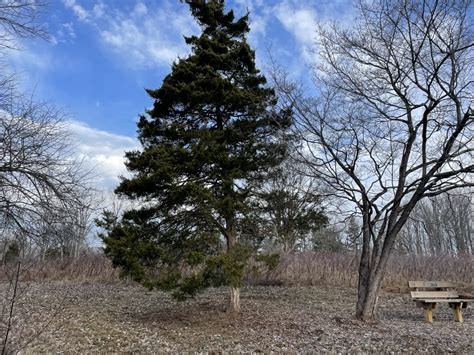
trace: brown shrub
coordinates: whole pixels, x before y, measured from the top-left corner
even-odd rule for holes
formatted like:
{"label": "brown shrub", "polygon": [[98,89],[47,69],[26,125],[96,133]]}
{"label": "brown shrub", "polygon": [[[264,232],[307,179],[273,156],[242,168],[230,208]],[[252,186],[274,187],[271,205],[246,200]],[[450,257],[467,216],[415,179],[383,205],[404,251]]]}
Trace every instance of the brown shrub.
{"label": "brown shrub", "polygon": [[[59,258],[31,261],[24,261],[21,272],[21,281],[63,281],[86,282],[96,282],[107,283],[120,281],[118,269],[113,268],[111,261],[102,254],[96,253],[91,253],[75,258],[71,257]],[[10,273],[8,264],[0,266],[0,278],[6,279]]]}
{"label": "brown shrub", "polygon": [[[253,283],[292,285],[305,286],[315,285],[336,286],[356,287],[358,278],[357,273],[359,260],[355,253],[343,252],[305,252],[290,254],[282,258],[278,266],[273,270],[268,272],[259,279],[249,280]],[[464,290],[474,289],[474,259],[473,255],[457,256],[427,256],[405,255],[393,255],[389,261],[382,288],[389,291],[406,291],[408,280],[444,280],[459,283]]]}
{"label": "brown shrub", "polygon": [[[271,270],[263,266],[263,272],[256,272],[256,264],[246,278],[247,284],[256,285],[279,286],[311,286],[315,285],[330,286],[357,287],[357,280],[358,258],[354,253],[344,252],[302,252],[289,254],[281,258],[277,266]],[[473,255],[459,256],[431,256],[395,255],[390,259],[382,288],[389,291],[406,292],[408,280],[448,280],[460,284],[462,290],[470,292],[474,291],[474,259]],[[121,281],[118,270],[113,267],[111,261],[102,254],[87,254],[76,258],[53,259],[24,264],[21,279],[25,281],[60,281],[112,283]],[[2,265],[0,269],[0,277],[6,278],[8,266]]]}

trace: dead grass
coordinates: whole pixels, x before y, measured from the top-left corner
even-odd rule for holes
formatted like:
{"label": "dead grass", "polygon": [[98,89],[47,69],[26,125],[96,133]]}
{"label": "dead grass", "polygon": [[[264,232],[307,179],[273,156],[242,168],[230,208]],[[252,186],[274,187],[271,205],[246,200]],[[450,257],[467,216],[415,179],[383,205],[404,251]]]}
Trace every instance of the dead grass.
{"label": "dead grass", "polygon": [[[256,284],[260,283],[305,286],[318,285],[352,287],[357,287],[358,257],[353,253],[317,252],[292,253],[283,258],[275,270],[251,281]],[[426,256],[404,255],[392,255],[384,278],[383,289],[387,291],[394,291],[403,292],[407,291],[407,280],[447,280],[458,283],[462,289],[474,291],[474,256],[470,255],[460,256]]]}
{"label": "dead grass", "polygon": [[[356,287],[358,262],[357,256],[353,253],[319,252],[292,253],[282,258],[278,266],[272,272],[250,273],[246,279],[248,285],[312,286],[316,285],[344,287]],[[388,291],[406,292],[408,280],[446,280],[457,282],[466,291],[474,291],[474,259],[473,255],[459,256],[439,256],[435,257],[406,255],[394,255],[390,260],[384,280],[383,288]],[[22,281],[61,281],[115,283],[124,282],[119,276],[119,270],[113,268],[110,260],[101,254],[88,254],[75,259],[71,258],[47,260],[39,262],[25,263],[21,276]],[[0,273],[5,281],[8,272],[8,267],[4,265],[0,269]]]}
{"label": "dead grass", "polygon": [[[113,267],[111,261],[102,254],[86,254],[76,258],[69,257],[53,259],[37,260],[24,260],[22,263],[21,273],[20,277],[22,282],[37,281],[63,281],[86,282],[93,282],[112,283],[121,282],[119,275],[119,270]],[[11,272],[11,266],[7,265],[0,265],[0,280],[7,280]]]}
{"label": "dead grass", "polygon": [[28,295],[29,301],[23,303],[21,307],[29,307],[25,333],[33,333],[54,310],[56,299],[66,299],[65,305],[40,336],[23,351],[28,353],[47,352],[136,352],[141,353],[164,352],[329,352],[418,352],[441,353],[449,352],[472,353],[474,349],[472,335],[474,331],[474,314],[470,308],[464,312],[465,324],[455,323],[448,307],[441,307],[434,312],[435,323],[431,324],[424,323],[422,310],[416,308],[409,296],[385,292],[381,295],[378,311],[379,322],[373,323],[362,323],[353,319],[353,310],[356,295],[354,289],[337,287],[246,287],[242,293],[242,312],[239,316],[233,317],[224,312],[227,290],[223,288],[209,290],[195,299],[184,303],[176,303],[168,295],[161,292],[148,292],[140,287],[111,284],[106,285],[96,284],[52,283],[32,284]]}
{"label": "dead grass", "polygon": [[[451,280],[460,283],[465,291],[473,292],[474,262],[472,256],[458,257],[430,257],[396,256],[390,262],[378,306],[378,322],[367,324],[353,319],[356,298],[357,258],[352,254],[318,252],[287,255],[273,271],[247,275],[247,287],[242,290],[242,314],[234,318],[224,312],[228,296],[225,288],[211,289],[186,303],[177,303],[167,294],[157,291],[150,291],[119,278],[119,273],[102,254],[86,255],[76,259],[52,260],[28,264],[21,274],[23,292],[15,310],[16,314],[11,340],[13,352],[20,348],[26,353],[49,352],[136,352],[140,353],[163,352],[339,352],[420,352],[441,353],[450,352],[473,353],[474,314],[471,308],[464,311],[465,324],[455,323],[450,309],[444,305],[434,311],[434,324],[425,324],[422,310],[415,307],[406,290],[407,279]],[[9,266],[3,265],[4,283],[0,282],[0,295],[6,291]]]}

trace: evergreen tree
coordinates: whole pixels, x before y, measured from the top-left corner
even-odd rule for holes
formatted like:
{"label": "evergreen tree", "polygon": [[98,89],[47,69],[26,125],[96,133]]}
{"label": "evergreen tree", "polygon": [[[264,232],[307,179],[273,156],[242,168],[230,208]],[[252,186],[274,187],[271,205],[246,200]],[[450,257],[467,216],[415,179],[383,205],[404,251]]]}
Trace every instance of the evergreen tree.
{"label": "evergreen tree", "polygon": [[276,110],[277,100],[273,89],[266,87],[266,79],[255,66],[255,54],[246,41],[246,36],[249,31],[248,14],[236,20],[232,11],[225,12],[224,1],[186,1],[202,30],[201,35],[184,38],[191,49],[191,55],[175,62],[158,90],[146,90],[154,101],[154,107],[139,118],[138,129],[142,150],[128,152],[126,166],[134,177],[123,179],[115,192],[141,202],[141,207],[127,211],[119,222],[107,215],[101,223],[106,231],[103,235],[107,255],[127,274],[148,287],[172,290],[177,298],[191,297],[206,286],[230,285],[230,311],[239,312],[239,293],[246,264],[253,251],[250,243],[241,241],[239,237],[245,217],[253,214],[253,194],[264,180],[269,169],[279,164],[287,153],[283,134],[291,123],[290,112]]}

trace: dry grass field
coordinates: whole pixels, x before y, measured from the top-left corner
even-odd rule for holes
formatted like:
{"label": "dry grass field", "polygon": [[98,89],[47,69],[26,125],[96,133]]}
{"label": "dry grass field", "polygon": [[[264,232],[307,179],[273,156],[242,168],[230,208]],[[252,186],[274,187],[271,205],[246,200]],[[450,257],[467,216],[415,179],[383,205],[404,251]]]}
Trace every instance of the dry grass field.
{"label": "dry grass field", "polygon": [[[407,280],[450,280],[458,283],[463,293],[474,294],[474,260],[472,256],[460,257],[397,257],[392,260],[386,275],[382,293],[378,305],[378,322],[368,324],[357,321],[353,318],[356,297],[357,259],[349,254],[319,252],[289,255],[282,260],[276,269],[258,274],[249,274],[246,281],[248,286],[242,290],[242,313],[235,317],[226,313],[227,289],[221,288],[208,290],[193,300],[178,304],[168,294],[157,291],[149,291],[126,280],[121,280],[109,260],[100,255],[86,255],[77,259],[53,260],[25,266],[21,274],[19,293],[15,305],[9,351],[26,353],[49,352],[137,352],[141,353],[186,351],[285,352],[395,352],[399,351],[441,353],[447,352],[474,353],[474,312],[471,307],[464,311],[465,324],[455,323],[450,309],[444,304],[434,311],[434,324],[425,323],[422,309],[417,308],[408,295]],[[0,294],[5,296],[10,285],[5,277],[12,274],[13,268],[3,266]]]}
{"label": "dry grass field", "polygon": [[378,321],[371,324],[362,323],[353,319],[355,292],[354,288],[318,286],[304,287],[246,287],[242,293],[242,313],[235,318],[225,312],[226,288],[212,289],[192,300],[177,304],[169,295],[155,291],[149,292],[135,285],[94,283],[52,282],[31,283],[27,287],[17,310],[17,320],[13,333],[15,343],[22,348],[22,353],[51,352],[136,352],[145,353],[161,351],[184,352],[222,351],[243,352],[303,351],[316,352],[330,351],[337,352],[392,352],[399,351],[441,353],[447,352],[474,353],[474,313],[471,307],[464,312],[465,320],[464,324],[454,323],[450,308],[442,306],[434,312],[434,324],[425,324],[422,310],[415,307],[407,294],[384,292],[379,301]]}

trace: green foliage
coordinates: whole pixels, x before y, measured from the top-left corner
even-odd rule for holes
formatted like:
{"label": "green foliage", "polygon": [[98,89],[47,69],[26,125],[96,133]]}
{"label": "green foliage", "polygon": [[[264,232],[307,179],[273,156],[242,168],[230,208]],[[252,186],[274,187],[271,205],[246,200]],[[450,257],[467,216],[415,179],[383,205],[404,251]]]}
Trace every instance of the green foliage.
{"label": "green foliage", "polygon": [[260,194],[260,199],[262,202],[262,210],[263,214],[266,218],[267,230],[266,234],[275,242],[279,245],[284,252],[289,252],[295,248],[311,234],[316,232],[328,224],[328,219],[322,206],[321,208],[321,198],[311,180],[299,172],[303,168],[295,163],[285,162],[271,172],[270,178]]}
{"label": "green foliage", "polygon": [[212,286],[216,286],[224,284],[225,285],[230,285],[234,287],[241,287],[243,278],[246,270],[247,263],[252,253],[252,249],[244,246],[236,246],[227,253],[213,256],[207,259],[206,266],[203,273]]}
{"label": "green foliage", "polygon": [[355,248],[356,250],[360,249],[362,241],[361,238],[361,227],[358,223],[355,217],[351,217],[348,222],[348,224],[346,227],[345,237],[347,246]]}
{"label": "green foliage", "polygon": [[257,254],[256,261],[264,263],[265,266],[268,271],[272,271],[273,270],[277,267],[280,262],[281,257],[280,253],[271,253],[267,254],[262,254],[258,255]]}
{"label": "green foliage", "polygon": [[246,41],[246,35],[249,30],[247,15],[236,20],[232,11],[225,13],[223,1],[196,2],[186,1],[202,30],[202,35],[184,38],[191,49],[191,55],[176,61],[160,88],[146,91],[154,101],[153,108],[141,116],[138,125],[138,135],[143,149],[126,153],[126,166],[132,174],[132,178],[123,178],[115,193],[143,202],[141,208],[129,210],[121,219],[116,219],[107,211],[97,224],[105,230],[101,235],[106,246],[105,252],[125,273],[148,287],[172,290],[178,299],[184,299],[209,286],[225,285],[240,286],[248,259],[255,249],[257,236],[249,233],[243,238],[249,216],[254,213],[254,192],[266,179],[269,169],[279,164],[284,158],[287,150],[283,133],[291,122],[291,112],[276,110],[277,100],[273,89],[266,87],[266,79],[255,66],[255,54]]}
{"label": "green foliage", "polygon": [[49,260],[62,259],[60,258],[68,257],[72,256],[72,252],[69,248],[59,245],[55,246],[52,246],[46,249],[44,253],[44,257]]}
{"label": "green foliage", "polygon": [[316,251],[324,250],[327,251],[335,251],[335,252],[343,250],[345,246],[342,240],[341,233],[335,226],[326,226],[326,227],[313,233],[313,249]]}
{"label": "green foliage", "polygon": [[3,259],[3,263],[7,264],[15,262],[19,259],[21,250],[19,243],[16,241],[12,241],[7,244],[7,246]]}

